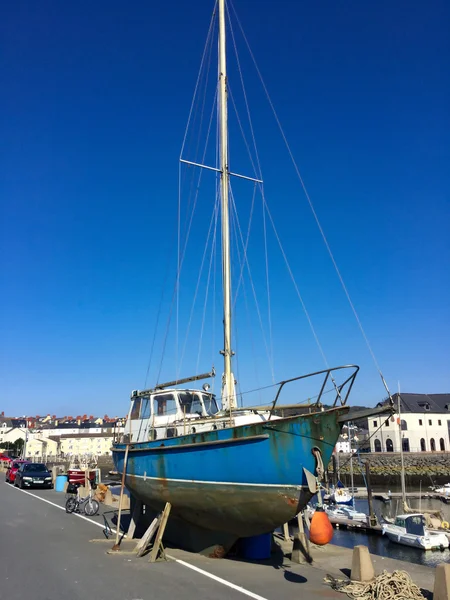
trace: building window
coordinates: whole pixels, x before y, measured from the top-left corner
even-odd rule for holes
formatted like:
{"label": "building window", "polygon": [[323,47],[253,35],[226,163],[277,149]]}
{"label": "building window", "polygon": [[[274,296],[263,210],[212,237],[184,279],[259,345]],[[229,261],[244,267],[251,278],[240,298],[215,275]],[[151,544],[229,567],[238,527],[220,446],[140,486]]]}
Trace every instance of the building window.
{"label": "building window", "polygon": [[438,426],[441,426],[442,425],[442,421],[440,420],[438,420]]}
{"label": "building window", "polygon": [[445,442],[443,438],[440,438],[440,449],[441,451],[445,451]]}
{"label": "building window", "polygon": [[387,438],[386,443],[386,452],[393,452],[393,443],[391,439],[389,438]]}
{"label": "building window", "polygon": [[419,426],[422,426],[423,424],[423,423],[422,419],[419,419]]}
{"label": "building window", "polygon": [[402,446],[403,452],[409,452],[410,450],[409,439],[405,438],[403,438],[402,441]]}
{"label": "building window", "polygon": [[407,424],[405,420],[401,420],[401,429],[402,431],[406,431],[407,429]]}
{"label": "building window", "polygon": [[376,420],[373,421],[373,425],[376,429],[378,425]]}
{"label": "building window", "polygon": [[381,443],[379,439],[375,439],[374,444],[375,453],[376,452],[381,452],[382,448],[381,447]]}
{"label": "building window", "polygon": [[426,443],[424,438],[421,438],[420,443],[421,451],[424,452],[426,451]]}
{"label": "building window", "polygon": [[430,446],[432,452],[433,450],[433,453],[436,449],[435,442],[434,438],[431,438],[430,441]]}
{"label": "building window", "polygon": [[431,419],[429,420],[428,421],[430,427],[432,424],[432,420]]}
{"label": "building window", "polygon": [[389,419],[386,419],[385,424],[386,427],[389,427]]}

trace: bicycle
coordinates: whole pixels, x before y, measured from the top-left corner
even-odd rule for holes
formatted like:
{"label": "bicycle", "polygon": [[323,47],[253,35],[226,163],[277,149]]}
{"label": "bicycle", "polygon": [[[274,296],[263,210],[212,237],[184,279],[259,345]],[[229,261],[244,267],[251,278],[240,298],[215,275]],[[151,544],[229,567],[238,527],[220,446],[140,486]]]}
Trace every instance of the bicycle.
{"label": "bicycle", "polygon": [[99,502],[93,498],[93,491],[95,484],[91,484],[91,489],[86,497],[81,497],[79,492],[79,488],[81,484],[74,484],[74,487],[76,487],[76,497],[72,496],[67,499],[65,507],[67,513],[81,513],[80,507],[83,506],[84,513],[88,516],[93,516],[97,514],[99,510]]}

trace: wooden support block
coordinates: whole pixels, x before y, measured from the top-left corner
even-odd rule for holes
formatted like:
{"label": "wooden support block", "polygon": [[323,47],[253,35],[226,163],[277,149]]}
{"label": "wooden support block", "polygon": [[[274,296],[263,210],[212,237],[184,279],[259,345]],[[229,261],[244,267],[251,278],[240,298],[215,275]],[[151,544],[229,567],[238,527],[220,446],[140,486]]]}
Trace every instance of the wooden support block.
{"label": "wooden support block", "polygon": [[164,545],[163,547],[162,540],[165,529],[169,516],[171,508],[171,504],[167,502],[164,509],[155,542],[151,551],[149,561],[150,563],[156,562],[158,555],[160,551],[163,558],[165,558]]}
{"label": "wooden support block", "polygon": [[313,562],[309,547],[309,541],[305,533],[304,529],[303,520],[303,516],[300,512],[297,517],[298,527],[298,531],[294,533],[294,537],[293,548],[291,556],[291,561],[300,564],[305,562],[309,564]]}
{"label": "wooden support block", "polygon": [[142,556],[145,552],[147,548],[154,536],[157,530],[162,518],[163,512],[154,519],[146,531],[144,535],[138,542],[135,547],[135,551],[138,557]]}

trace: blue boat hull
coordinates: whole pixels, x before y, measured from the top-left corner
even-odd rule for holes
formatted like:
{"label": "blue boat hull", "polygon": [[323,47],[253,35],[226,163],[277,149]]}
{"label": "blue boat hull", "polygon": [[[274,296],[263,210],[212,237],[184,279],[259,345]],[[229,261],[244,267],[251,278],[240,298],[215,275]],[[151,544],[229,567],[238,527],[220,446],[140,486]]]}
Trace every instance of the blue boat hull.
{"label": "blue boat hull", "polygon": [[[154,511],[160,511],[166,502],[172,503],[171,515],[199,527],[240,537],[254,536],[271,531],[297,515],[312,497],[303,468],[315,474],[316,462],[312,448],[321,449],[324,465],[328,464],[341,429],[338,417],[348,412],[347,406],[332,410],[202,433],[140,443],[130,444],[127,463],[125,483],[131,493]],[[123,473],[126,444],[114,444],[113,456],[117,472]]]}

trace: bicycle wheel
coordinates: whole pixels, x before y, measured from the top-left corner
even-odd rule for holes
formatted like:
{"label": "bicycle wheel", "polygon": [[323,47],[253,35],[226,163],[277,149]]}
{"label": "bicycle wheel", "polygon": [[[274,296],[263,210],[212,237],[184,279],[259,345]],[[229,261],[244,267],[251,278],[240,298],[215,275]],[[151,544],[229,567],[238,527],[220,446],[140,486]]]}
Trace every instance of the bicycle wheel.
{"label": "bicycle wheel", "polygon": [[85,502],[84,507],[84,511],[87,516],[92,516],[96,515],[99,509],[99,504],[97,500],[90,498]]}
{"label": "bicycle wheel", "polygon": [[67,499],[65,507],[67,513],[72,513],[76,510],[78,506],[78,502],[76,498],[72,497],[71,497]]}

